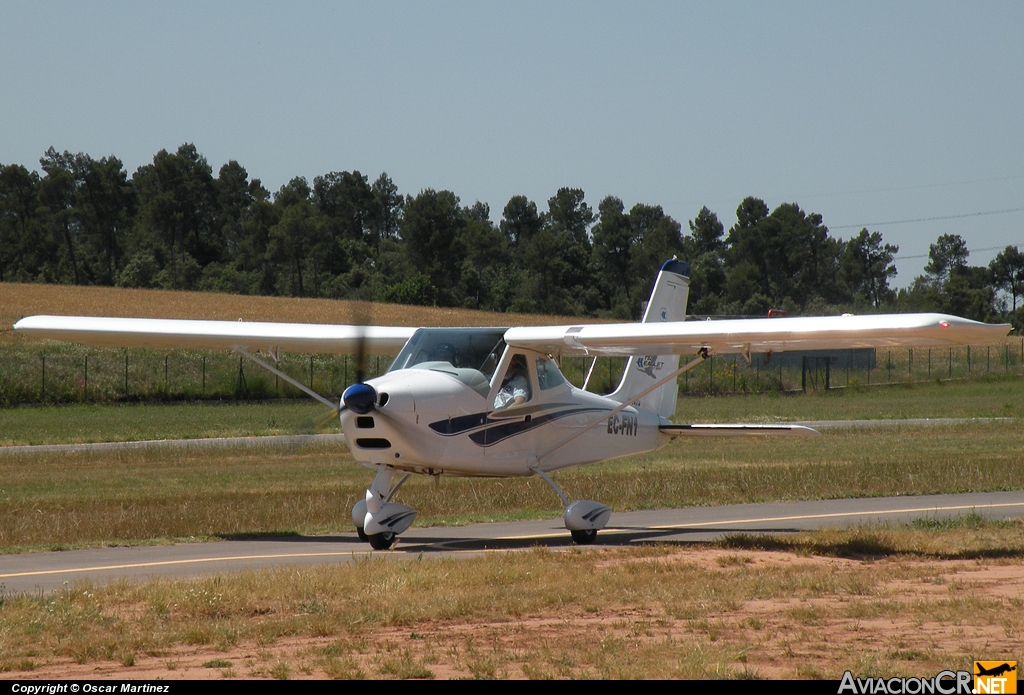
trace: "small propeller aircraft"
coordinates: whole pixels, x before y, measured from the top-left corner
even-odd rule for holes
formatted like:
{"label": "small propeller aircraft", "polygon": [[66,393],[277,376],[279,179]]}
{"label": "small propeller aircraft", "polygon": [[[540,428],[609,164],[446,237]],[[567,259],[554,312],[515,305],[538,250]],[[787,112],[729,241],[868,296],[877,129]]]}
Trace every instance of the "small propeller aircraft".
{"label": "small propeller aircraft", "polygon": [[[674,424],[678,376],[714,354],[739,354],[749,361],[752,353],[903,346],[932,347],[999,341],[1009,332],[1009,325],[990,325],[943,314],[920,314],[685,321],[690,265],[673,258],[662,265],[641,323],[498,328],[421,328],[84,317],[35,316],[22,319],[13,328],[35,337],[102,346],[234,350],[339,412],[340,422],[355,460],[378,471],[366,494],[352,509],[352,520],[360,536],[376,549],[386,549],[414,522],[415,510],[392,500],[410,474],[503,477],[539,475],[556,491],[564,506],[564,523],[576,543],[589,544],[609,521],[611,510],[596,500],[569,501],[549,475],[560,469],[654,450],[677,436],[817,435],[812,428],[781,424]],[[336,405],[273,366],[281,351],[359,354],[398,354],[385,374],[365,381],[360,373]],[[561,356],[618,356],[630,359],[617,389],[605,397],[586,390],[595,362],[580,389],[566,381],[558,366]]]}

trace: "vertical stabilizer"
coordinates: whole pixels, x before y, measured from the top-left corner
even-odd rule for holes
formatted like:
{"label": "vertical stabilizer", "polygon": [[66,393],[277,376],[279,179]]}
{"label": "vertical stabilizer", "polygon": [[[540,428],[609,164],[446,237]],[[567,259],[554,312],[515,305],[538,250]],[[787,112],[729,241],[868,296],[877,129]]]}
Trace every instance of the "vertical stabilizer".
{"label": "vertical stabilizer", "polygon": [[[690,265],[674,258],[664,263],[657,277],[642,323],[684,321],[686,313],[689,287]],[[609,397],[621,403],[629,401],[659,380],[678,369],[679,355],[639,356],[630,358],[619,386]],[[640,400],[639,405],[643,410],[652,411],[663,417],[671,417],[675,412],[677,396],[677,382],[673,380]]]}

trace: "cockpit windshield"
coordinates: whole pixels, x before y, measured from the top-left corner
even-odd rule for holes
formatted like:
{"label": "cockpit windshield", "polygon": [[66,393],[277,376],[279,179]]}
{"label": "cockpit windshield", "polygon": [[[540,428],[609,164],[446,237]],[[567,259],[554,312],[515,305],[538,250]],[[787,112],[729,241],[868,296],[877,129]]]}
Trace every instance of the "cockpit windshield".
{"label": "cockpit windshield", "polygon": [[488,393],[492,376],[505,349],[503,336],[507,329],[501,328],[426,328],[417,330],[394,360],[388,372],[412,368],[427,369],[451,374],[485,397]]}

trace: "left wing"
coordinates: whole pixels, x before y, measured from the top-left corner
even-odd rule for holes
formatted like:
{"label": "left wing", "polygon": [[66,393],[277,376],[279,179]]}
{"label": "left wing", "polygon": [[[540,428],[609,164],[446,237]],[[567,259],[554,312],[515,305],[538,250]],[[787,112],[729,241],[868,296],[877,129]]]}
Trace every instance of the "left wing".
{"label": "left wing", "polygon": [[562,355],[619,355],[692,354],[703,348],[714,354],[742,354],[806,350],[897,347],[935,347],[996,342],[1006,336],[1011,328],[1010,324],[987,324],[944,314],[927,313],[879,315],[722,320],[531,327],[512,328],[504,334],[506,343],[515,347]]}
{"label": "left wing", "polygon": [[179,349],[242,349],[250,351],[349,354],[364,350],[370,354],[396,354],[417,328],[367,326],[191,320],[110,318],[104,317],[31,316],[16,322],[13,329],[35,337],[98,346]]}

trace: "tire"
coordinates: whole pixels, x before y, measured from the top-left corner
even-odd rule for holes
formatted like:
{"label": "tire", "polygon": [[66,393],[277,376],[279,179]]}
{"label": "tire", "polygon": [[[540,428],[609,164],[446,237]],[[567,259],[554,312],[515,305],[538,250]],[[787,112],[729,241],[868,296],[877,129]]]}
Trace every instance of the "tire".
{"label": "tire", "polygon": [[588,545],[593,544],[596,539],[597,534],[597,530],[590,529],[592,530],[572,530],[571,535],[574,542],[579,545]]}
{"label": "tire", "polygon": [[391,548],[395,541],[396,537],[394,533],[388,532],[381,532],[383,533],[372,534],[368,534],[367,538],[370,545],[374,550],[387,550]]}
{"label": "tire", "polygon": [[364,542],[369,542],[369,538],[362,527],[356,527],[356,529],[359,539]]}

